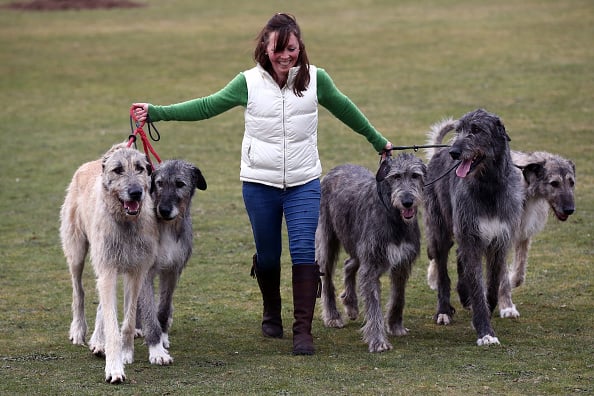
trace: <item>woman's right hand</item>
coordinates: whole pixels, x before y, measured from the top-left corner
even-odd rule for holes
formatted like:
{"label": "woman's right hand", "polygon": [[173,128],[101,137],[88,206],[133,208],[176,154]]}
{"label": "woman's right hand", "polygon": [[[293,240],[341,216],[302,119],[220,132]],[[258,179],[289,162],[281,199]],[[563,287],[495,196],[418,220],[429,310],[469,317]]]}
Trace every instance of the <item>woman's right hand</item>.
{"label": "woman's right hand", "polygon": [[147,103],[133,103],[132,106],[134,108],[133,112],[137,122],[145,122],[148,117],[148,108],[149,104]]}

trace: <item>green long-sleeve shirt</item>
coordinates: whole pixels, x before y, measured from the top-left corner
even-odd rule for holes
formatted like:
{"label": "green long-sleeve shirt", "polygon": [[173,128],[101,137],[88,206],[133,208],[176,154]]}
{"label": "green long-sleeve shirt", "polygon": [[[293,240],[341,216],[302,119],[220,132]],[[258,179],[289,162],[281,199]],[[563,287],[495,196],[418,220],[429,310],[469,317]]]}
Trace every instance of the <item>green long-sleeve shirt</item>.
{"label": "green long-sleeve shirt", "polygon": [[[239,73],[235,78],[219,91],[211,95],[167,106],[149,105],[149,116],[152,121],[196,121],[211,118],[237,106],[247,107],[248,94],[246,81],[243,73]],[[388,140],[380,134],[352,101],[337,88],[329,75],[325,70],[317,68],[317,93],[318,103],[327,109],[336,117],[353,130],[366,138],[378,152],[382,152]]]}

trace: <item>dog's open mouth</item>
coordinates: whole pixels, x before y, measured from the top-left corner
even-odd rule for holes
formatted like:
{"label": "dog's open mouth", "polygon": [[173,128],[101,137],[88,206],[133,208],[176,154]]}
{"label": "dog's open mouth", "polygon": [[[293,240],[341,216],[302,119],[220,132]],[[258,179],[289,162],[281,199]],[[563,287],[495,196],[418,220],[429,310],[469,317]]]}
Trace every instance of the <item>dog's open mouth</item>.
{"label": "dog's open mouth", "polygon": [[412,207],[410,208],[401,209],[400,212],[403,219],[408,220],[413,219],[416,213],[416,212],[415,208]]}
{"label": "dog's open mouth", "polygon": [[123,207],[127,215],[131,216],[135,216],[139,214],[140,212],[141,206],[141,202],[132,200],[133,201],[122,201]]}
{"label": "dog's open mouth", "polygon": [[564,213],[564,212],[559,211],[553,208],[553,211],[556,217],[561,221],[565,221],[568,219],[569,215]]}
{"label": "dog's open mouth", "polygon": [[456,169],[456,175],[461,178],[463,178],[467,176],[476,166],[482,159],[483,158],[478,156],[480,155],[477,155],[471,159],[467,159],[461,160],[461,162]]}

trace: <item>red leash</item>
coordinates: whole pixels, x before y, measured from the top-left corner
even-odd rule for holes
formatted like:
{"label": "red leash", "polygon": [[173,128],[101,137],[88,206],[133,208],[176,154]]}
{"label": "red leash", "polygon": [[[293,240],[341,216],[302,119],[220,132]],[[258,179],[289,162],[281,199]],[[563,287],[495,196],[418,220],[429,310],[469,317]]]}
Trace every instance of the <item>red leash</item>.
{"label": "red leash", "polygon": [[[144,151],[147,156],[149,163],[153,166],[149,153],[151,153],[159,164],[162,162],[160,158],[152,146],[143,128],[146,123],[146,120],[140,123],[136,118],[133,105],[130,109],[130,123],[132,131],[132,134],[130,135],[127,147],[131,147],[136,141],[138,134],[142,142]],[[158,130],[153,126],[157,134],[157,138],[153,138],[151,131],[151,124],[149,121],[148,125],[149,133],[151,137],[154,141],[158,141],[160,137]],[[133,124],[133,120],[136,127],[134,130]]]}

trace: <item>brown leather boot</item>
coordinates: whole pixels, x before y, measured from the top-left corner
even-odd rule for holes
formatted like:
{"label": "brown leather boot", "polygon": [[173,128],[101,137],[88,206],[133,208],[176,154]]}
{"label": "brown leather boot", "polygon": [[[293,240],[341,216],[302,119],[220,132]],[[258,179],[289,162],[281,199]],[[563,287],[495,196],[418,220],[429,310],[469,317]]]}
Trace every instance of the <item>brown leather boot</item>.
{"label": "brown leather boot", "polygon": [[313,343],[313,337],[311,333],[312,323],[315,308],[316,298],[320,296],[321,284],[319,267],[317,264],[307,265],[292,265],[293,274],[292,278],[294,313],[295,321],[293,325],[293,355],[312,355],[316,352]]}
{"label": "brown leather boot", "polygon": [[263,271],[259,270],[257,266],[257,255],[254,253],[251,275],[256,278],[263,298],[263,309],[262,332],[265,337],[279,338],[283,338],[283,331],[281,313],[280,276],[280,267],[271,270]]}

